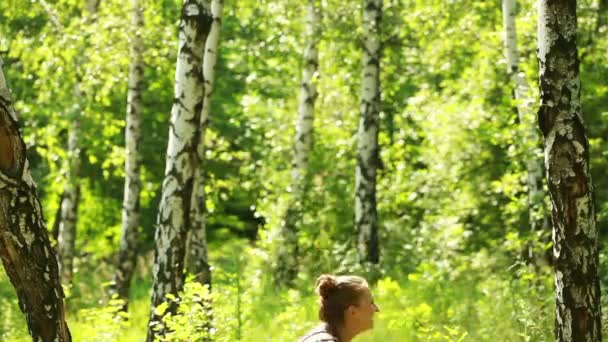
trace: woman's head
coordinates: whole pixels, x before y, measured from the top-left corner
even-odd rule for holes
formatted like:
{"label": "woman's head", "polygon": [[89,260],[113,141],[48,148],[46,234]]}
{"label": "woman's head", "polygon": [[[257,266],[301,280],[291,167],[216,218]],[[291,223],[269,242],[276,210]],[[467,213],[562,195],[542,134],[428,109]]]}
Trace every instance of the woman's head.
{"label": "woman's head", "polygon": [[324,274],[317,279],[316,290],[320,298],[319,318],[334,328],[347,328],[358,333],[373,328],[373,316],[375,312],[379,311],[373,300],[368,284],[363,278],[356,276],[337,276]]}

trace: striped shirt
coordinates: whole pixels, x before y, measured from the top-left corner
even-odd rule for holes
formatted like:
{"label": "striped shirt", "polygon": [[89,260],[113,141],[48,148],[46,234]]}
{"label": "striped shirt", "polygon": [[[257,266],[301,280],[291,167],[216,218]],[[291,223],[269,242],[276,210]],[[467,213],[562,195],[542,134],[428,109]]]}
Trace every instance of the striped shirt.
{"label": "striped shirt", "polygon": [[298,342],[339,342],[338,338],[329,332],[328,326],[323,324],[317,327],[310,331],[300,339],[299,338]]}

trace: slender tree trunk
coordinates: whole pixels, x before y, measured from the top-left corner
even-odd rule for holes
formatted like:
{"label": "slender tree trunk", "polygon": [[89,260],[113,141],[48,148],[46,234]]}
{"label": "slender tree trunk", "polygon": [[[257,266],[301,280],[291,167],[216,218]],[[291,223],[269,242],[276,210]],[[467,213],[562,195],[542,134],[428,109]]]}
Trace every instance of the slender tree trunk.
{"label": "slender tree trunk", "polygon": [[140,194],[141,190],[140,167],[142,162],[141,149],[141,135],[143,104],[142,97],[144,82],[144,73],[143,54],[144,46],[142,37],[143,23],[143,11],[139,0],[131,0],[132,9],[131,58],[129,74],[129,84],[127,104],[127,116],[125,134],[126,155],[125,166],[126,175],[125,180],[122,214],[122,234],[120,243],[119,262],[113,281],[114,291],[120,299],[124,300],[123,311],[127,309],[129,297],[129,286],[136,265],[137,251],[137,238],[140,219]]}
{"label": "slender tree trunk", "polygon": [[17,293],[21,310],[25,313],[29,331],[33,341],[71,341],[70,333],[65,319],[64,296],[60,281],[55,252],[50,244],[35,184],[31,176],[26,155],[26,148],[18,128],[17,117],[12,104],[9,90],[2,69],[2,64],[0,59],[0,255],[7,274]]}
{"label": "slender tree trunk", "polygon": [[[78,117],[73,119],[69,134],[68,143],[68,162],[66,182],[63,191],[64,196],[61,205],[61,220],[59,224],[59,232],[57,244],[59,257],[59,267],[62,283],[67,285],[71,283],[73,275],[73,263],[75,243],[78,205],[78,194],[80,190],[79,180],[80,158],[80,139],[81,133],[80,116],[78,113],[81,109],[79,105],[74,107]],[[77,90],[75,96],[76,100],[81,97],[81,93]]]}
{"label": "slender tree trunk", "polygon": [[[73,265],[76,235],[77,218],[80,188],[80,145],[83,115],[84,108],[81,102],[83,97],[80,83],[82,75],[82,71],[78,71],[74,94],[75,103],[71,119],[71,124],[68,141],[68,162],[66,178],[66,183],[63,191],[64,195],[61,205],[61,219],[59,226],[58,244],[57,245],[59,257],[59,269],[63,285],[70,285],[73,277]],[[85,4],[85,10],[88,21],[94,21],[100,0],[87,0]],[[85,53],[77,57],[76,68],[81,70]]]}
{"label": "slender tree trunk", "polygon": [[[542,168],[541,161],[537,156],[539,154],[536,148],[539,138],[535,126],[535,119],[533,115],[533,101],[530,95],[530,88],[525,79],[525,75],[519,69],[519,57],[517,44],[516,15],[515,11],[516,7],[515,0],[503,0],[502,4],[503,8],[503,19],[505,34],[505,46],[509,76],[514,87],[513,95],[515,100],[521,129],[520,131],[523,132],[522,149],[525,153],[525,162],[527,174],[528,199],[529,207],[529,218],[530,228],[533,233],[538,229],[548,229],[548,223],[543,212],[544,194],[541,187],[542,173]],[[530,261],[534,259],[532,246],[527,251],[527,257]]]}
{"label": "slender tree trunk", "polygon": [[589,149],[582,118],[580,96],[579,63],[576,41],[577,29],[576,0],[538,0],[538,57],[540,73],[540,88],[541,102],[539,112],[539,125],[545,139],[545,164],[547,171],[547,180],[553,206],[553,248],[555,272],[556,306],[555,334],[558,341],[601,341],[601,319],[598,250],[598,230],[596,226],[593,197],[593,188],[589,170]]}
{"label": "slender tree trunk", "polygon": [[361,262],[379,263],[378,228],[378,221],[376,203],[376,177],[379,164],[379,150],[378,141],[380,102],[380,82],[379,78],[381,45],[380,40],[380,26],[382,11],[382,0],[364,0],[363,17],[364,37],[361,115],[358,132],[358,148],[355,187],[356,194],[355,203],[355,227],[358,234],[358,251]]}
{"label": "slender tree trunk", "polygon": [[[214,87],[214,75],[218,52],[219,39],[223,6],[223,0],[211,0],[211,13],[213,20],[209,34],[205,43],[202,68],[204,84],[204,96],[199,125],[199,141],[196,147],[194,166],[195,170],[193,184],[192,202],[190,209],[190,225],[188,229],[188,249],[190,260],[189,264],[190,271],[195,277],[195,281],[207,286],[211,291],[212,280],[211,267],[209,262],[206,233],[206,213],[205,172],[205,137],[210,115],[211,97]],[[206,311],[204,326],[206,333],[204,341],[211,341],[213,326],[213,302],[208,296],[201,305]]]}
{"label": "slender tree trunk", "polygon": [[206,227],[206,209],[205,202],[206,198],[205,189],[205,168],[203,167],[205,158],[205,135],[209,120],[210,110],[210,101],[214,86],[214,73],[217,56],[223,6],[223,0],[213,0],[211,4],[211,12],[213,17],[213,21],[210,32],[205,45],[203,60],[204,92],[205,96],[201,113],[199,128],[200,132],[195,165],[194,187],[190,214],[189,243],[190,270],[195,276],[197,282],[211,286],[211,273],[207,250]]}
{"label": "slender tree trunk", "polygon": [[319,2],[315,0],[309,0],[307,5],[306,28],[306,38],[307,44],[304,54],[304,65],[300,90],[298,113],[296,124],[296,131],[294,143],[294,154],[292,163],[291,184],[291,198],[281,228],[281,237],[282,243],[278,252],[276,271],[277,285],[285,285],[290,286],[297,275],[298,269],[298,238],[303,211],[303,205],[308,187],[309,169],[309,159],[312,151],[313,139],[314,105],[317,97],[316,80],[318,76],[318,44],[321,36],[320,27],[321,16]]}
{"label": "slender tree trunk", "polygon": [[[204,99],[204,93],[202,68],[204,46],[213,21],[208,0],[184,0],[182,10],[179,31],[179,48],[176,66],[174,103],[171,114],[166,162],[165,177],[163,184],[155,237],[155,253],[153,269],[153,290],[151,304],[151,314],[147,340],[152,341],[157,337],[164,334],[165,330],[162,324],[162,319],[166,313],[174,313],[176,308],[175,302],[168,300],[167,295],[178,296],[178,292],[183,289],[186,234],[189,225],[194,175],[195,171],[200,132],[199,128]],[[168,309],[162,314],[154,309],[163,302],[168,302]]]}
{"label": "slender tree trunk", "polygon": [[57,241],[59,236],[59,226],[61,222],[61,206],[65,198],[65,194],[63,192],[60,196],[60,202],[59,200],[60,205],[55,214],[55,218],[51,231],[52,236],[55,241]]}

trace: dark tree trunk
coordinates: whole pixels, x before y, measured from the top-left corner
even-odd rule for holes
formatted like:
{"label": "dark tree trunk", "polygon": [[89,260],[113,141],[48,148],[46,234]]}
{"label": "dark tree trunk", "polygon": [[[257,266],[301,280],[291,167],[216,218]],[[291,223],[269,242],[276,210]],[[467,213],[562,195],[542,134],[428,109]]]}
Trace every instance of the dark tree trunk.
{"label": "dark tree trunk", "polygon": [[555,272],[556,307],[555,335],[557,341],[601,341],[601,323],[600,288],[598,270],[598,230],[596,226],[593,198],[593,188],[589,170],[589,146],[585,133],[581,110],[580,96],[579,63],[576,41],[577,29],[576,0],[539,0],[538,49],[538,58],[540,70],[540,87],[541,103],[539,111],[539,124],[545,140],[545,161],[547,172],[547,179],[553,207],[553,248]]}
{"label": "dark tree trunk", "polygon": [[17,118],[3,74],[0,61],[0,255],[7,274],[17,293],[21,310],[25,313],[30,335],[34,341],[72,341],[65,317],[65,312],[63,300],[64,294],[60,283],[58,267],[55,251],[50,244],[35,184],[31,176],[26,156],[25,145],[18,128]]}
{"label": "dark tree trunk", "polygon": [[61,220],[61,207],[66,194],[62,193],[60,196],[59,206],[57,212],[56,210],[55,219],[52,228],[51,233],[55,241],[57,241],[59,234],[59,227]]}

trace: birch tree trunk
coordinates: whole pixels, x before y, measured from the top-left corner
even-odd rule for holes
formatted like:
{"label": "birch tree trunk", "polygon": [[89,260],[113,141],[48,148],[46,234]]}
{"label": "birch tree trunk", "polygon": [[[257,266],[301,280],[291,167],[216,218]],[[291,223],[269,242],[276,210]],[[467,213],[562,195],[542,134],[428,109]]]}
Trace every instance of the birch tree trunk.
{"label": "birch tree trunk", "polygon": [[364,39],[361,114],[358,131],[358,147],[355,186],[356,195],[355,202],[355,227],[358,234],[358,249],[359,257],[362,262],[378,263],[379,259],[378,232],[378,221],[376,203],[376,178],[379,161],[379,150],[378,141],[380,102],[380,83],[379,79],[381,46],[380,37],[380,26],[382,11],[382,0],[364,0],[363,17]]}
{"label": "birch tree trunk", "polygon": [[313,140],[314,105],[317,97],[316,80],[318,76],[318,45],[321,33],[320,28],[320,4],[314,0],[309,0],[307,4],[306,25],[306,39],[307,43],[304,53],[304,65],[301,85],[294,143],[294,154],[292,163],[291,182],[291,198],[281,228],[281,238],[282,242],[277,257],[276,276],[278,285],[290,285],[297,275],[298,269],[298,235],[302,217],[303,205],[308,185],[308,169]]}
{"label": "birch tree trunk", "polygon": [[[58,244],[57,245],[59,257],[59,269],[63,285],[70,285],[73,277],[73,265],[76,234],[77,218],[80,188],[80,143],[82,132],[81,122],[83,119],[83,106],[81,102],[83,97],[80,81],[82,75],[82,71],[77,71],[77,78],[74,93],[75,104],[72,110],[71,124],[68,141],[68,163],[66,175],[66,182],[63,192],[64,196],[61,203],[61,219],[59,226]],[[87,0],[84,7],[86,12],[87,19],[85,22],[94,20],[100,0]],[[81,69],[84,62],[84,50],[82,55],[77,57],[76,68]]]}
{"label": "birch tree trunk", "polygon": [[[533,101],[530,95],[530,88],[525,79],[525,75],[519,69],[519,60],[516,24],[516,5],[515,0],[503,0],[502,3],[505,38],[504,42],[506,54],[509,75],[514,88],[513,96],[515,100],[519,120],[523,134],[522,148],[524,155],[527,174],[527,179],[530,229],[534,232],[538,229],[548,229],[548,223],[543,213],[544,193],[541,188],[542,172],[541,160],[535,156],[539,155],[536,147],[539,137],[536,131],[535,124],[535,119],[533,115]],[[529,260],[533,260],[533,248],[528,248],[528,256]]]}
{"label": "birch tree trunk", "polygon": [[[155,253],[153,269],[153,289],[151,303],[151,312],[147,340],[152,341],[159,336],[164,335],[165,330],[161,322],[166,313],[174,313],[176,308],[175,302],[168,300],[165,295],[178,296],[178,292],[183,289],[186,234],[189,225],[195,168],[199,165],[193,165],[197,158],[197,149],[200,139],[200,117],[205,96],[202,77],[203,49],[213,21],[208,0],[184,0],[179,29],[179,46],[175,79],[175,96],[171,114],[166,162],[165,177],[163,182],[155,238]],[[159,312],[154,309],[163,302],[167,302],[169,308],[164,312]]]}
{"label": "birch tree trunk", "polygon": [[126,153],[125,168],[126,172],[122,212],[122,232],[120,244],[119,261],[117,269],[113,279],[114,292],[124,301],[123,310],[127,309],[129,297],[129,286],[136,265],[137,249],[137,231],[140,221],[140,194],[141,190],[140,167],[142,162],[141,149],[141,135],[143,104],[142,100],[144,81],[144,73],[143,54],[144,46],[142,38],[143,22],[143,11],[139,0],[131,0],[132,9],[131,46],[130,53],[131,57],[129,73],[129,87],[127,97],[127,116],[125,134]]}
{"label": "birch tree trunk", "polygon": [[[79,113],[81,109],[80,105],[75,105],[73,110],[75,114],[70,129],[68,140],[68,164],[66,178],[66,183],[63,190],[63,196],[61,204],[61,220],[59,224],[59,231],[57,245],[59,257],[59,267],[62,283],[67,285],[71,284],[73,273],[73,263],[75,243],[78,205],[78,195],[80,191],[79,180],[80,158],[80,143],[81,129],[80,122],[81,118]],[[78,86],[75,92],[75,96],[76,102],[82,96]]]}
{"label": "birch tree trunk", "polygon": [[204,177],[205,171],[204,167],[205,153],[205,135],[209,120],[210,110],[210,101],[214,86],[214,74],[217,57],[223,5],[223,0],[213,0],[211,4],[211,13],[213,17],[213,21],[210,32],[205,44],[203,64],[204,92],[205,96],[201,113],[199,129],[200,130],[195,165],[195,170],[192,201],[190,213],[189,242],[188,248],[190,260],[190,273],[194,274],[197,282],[211,286],[211,273],[207,250],[206,230],[205,181]]}
{"label": "birch tree trunk", "polygon": [[580,96],[579,63],[576,41],[577,29],[576,0],[538,0],[538,56],[540,76],[540,94],[539,125],[545,140],[545,164],[547,171],[547,179],[553,207],[553,248],[555,271],[556,309],[555,332],[557,341],[601,341],[600,288],[598,270],[598,230],[596,226],[593,197],[593,188],[589,170],[589,146],[582,119]]}
{"label": "birch tree trunk", "polygon": [[51,246],[37,193],[36,186],[31,176],[26,155],[26,148],[18,128],[17,117],[12,104],[9,90],[2,69],[2,64],[0,59],[0,255],[7,274],[17,293],[20,309],[25,313],[29,331],[34,341],[71,341],[70,333],[65,319],[64,296],[60,281],[55,252]]}

